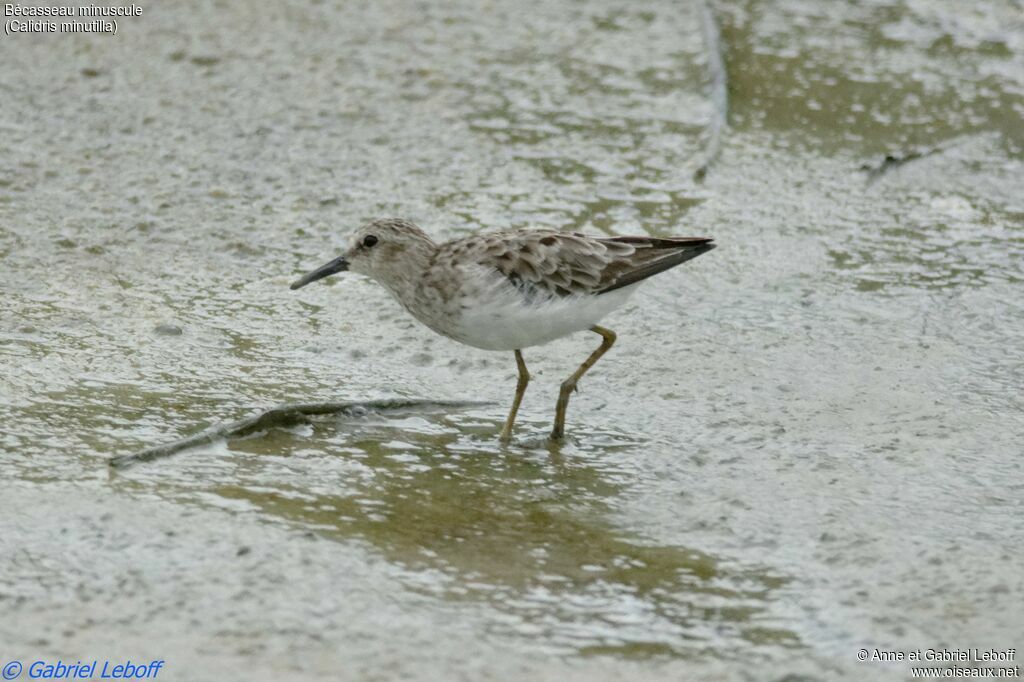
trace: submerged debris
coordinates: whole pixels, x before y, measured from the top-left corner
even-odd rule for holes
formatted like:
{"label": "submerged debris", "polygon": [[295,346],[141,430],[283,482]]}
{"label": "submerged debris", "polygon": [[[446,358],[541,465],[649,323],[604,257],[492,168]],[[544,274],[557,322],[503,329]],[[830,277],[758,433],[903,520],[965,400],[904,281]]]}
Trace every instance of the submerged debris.
{"label": "submerged debris", "polygon": [[959,143],[960,139],[954,139],[929,147],[920,147],[900,152],[886,154],[879,162],[861,164],[860,169],[868,174],[866,183],[869,187],[882,176],[909,163],[947,151]]}
{"label": "submerged debris", "polygon": [[694,180],[702,182],[719,154],[722,134],[727,125],[728,103],[727,75],[724,63],[724,55],[720,33],[712,9],[707,0],[703,0],[700,4],[703,35],[707,50],[707,65],[711,87],[710,97],[713,108],[712,119],[709,124],[708,139],[703,158],[694,173]]}
{"label": "submerged debris", "polygon": [[240,437],[269,428],[291,426],[308,422],[309,417],[337,414],[344,415],[356,415],[369,411],[388,411],[412,408],[465,407],[486,405],[486,402],[417,400],[413,399],[389,399],[382,400],[354,402],[300,403],[287,404],[268,409],[238,421],[212,426],[198,433],[173,442],[148,448],[137,453],[110,458],[109,465],[114,468],[123,468],[133,464],[167,457],[187,449],[206,444],[220,438]]}

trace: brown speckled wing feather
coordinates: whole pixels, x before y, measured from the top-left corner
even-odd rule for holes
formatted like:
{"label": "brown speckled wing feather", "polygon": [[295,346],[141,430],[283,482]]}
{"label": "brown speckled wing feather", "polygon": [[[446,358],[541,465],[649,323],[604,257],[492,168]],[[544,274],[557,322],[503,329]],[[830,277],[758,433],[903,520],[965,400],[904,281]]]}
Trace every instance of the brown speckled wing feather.
{"label": "brown speckled wing feather", "polygon": [[612,263],[605,271],[607,283],[598,293],[605,293],[640,281],[694,258],[717,247],[710,238],[687,237],[669,238],[630,237],[614,237],[606,241],[633,245],[636,250],[632,256]]}
{"label": "brown speckled wing feather", "polygon": [[542,230],[523,230],[483,235],[448,244],[456,253],[461,251],[478,263],[495,268],[526,292],[537,289],[559,296],[605,293],[633,284],[713,249],[715,245],[707,238],[659,238],[636,236],[604,238]]}

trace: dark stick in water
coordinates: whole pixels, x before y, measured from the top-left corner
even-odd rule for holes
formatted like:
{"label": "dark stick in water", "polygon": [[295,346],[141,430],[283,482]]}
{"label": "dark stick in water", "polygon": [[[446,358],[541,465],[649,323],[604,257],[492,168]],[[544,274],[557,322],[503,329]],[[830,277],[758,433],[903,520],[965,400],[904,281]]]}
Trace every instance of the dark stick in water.
{"label": "dark stick in water", "polygon": [[863,164],[860,169],[867,173],[866,185],[869,186],[873,184],[882,176],[907,164],[944,151],[951,145],[941,145],[930,148],[921,148],[899,153],[889,153],[876,164]]}
{"label": "dark stick in water", "polygon": [[404,399],[389,399],[357,402],[299,403],[281,405],[234,422],[212,426],[191,436],[169,443],[152,447],[133,454],[114,457],[107,461],[112,468],[124,468],[133,464],[164,458],[193,447],[209,443],[220,438],[240,437],[265,429],[307,423],[308,417],[337,414],[350,415],[363,411],[387,411],[411,408],[466,407],[486,405],[491,403],[468,401],[443,401]]}
{"label": "dark stick in water", "polygon": [[703,34],[707,52],[707,65],[711,86],[710,96],[713,108],[712,119],[709,124],[708,139],[703,158],[693,177],[698,182],[702,182],[718,156],[720,150],[722,134],[727,126],[728,104],[727,74],[724,62],[724,54],[719,30],[709,0],[701,0],[699,4]]}

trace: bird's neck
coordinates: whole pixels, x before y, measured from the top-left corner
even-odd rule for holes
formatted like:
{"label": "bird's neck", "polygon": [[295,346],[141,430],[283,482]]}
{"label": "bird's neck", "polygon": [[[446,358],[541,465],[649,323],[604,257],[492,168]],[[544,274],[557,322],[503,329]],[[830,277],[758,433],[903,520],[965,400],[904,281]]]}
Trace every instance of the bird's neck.
{"label": "bird's neck", "polygon": [[424,241],[408,245],[400,260],[402,266],[389,269],[378,281],[386,288],[404,305],[409,305],[415,298],[422,284],[424,275],[433,262],[439,248],[428,238],[424,236]]}

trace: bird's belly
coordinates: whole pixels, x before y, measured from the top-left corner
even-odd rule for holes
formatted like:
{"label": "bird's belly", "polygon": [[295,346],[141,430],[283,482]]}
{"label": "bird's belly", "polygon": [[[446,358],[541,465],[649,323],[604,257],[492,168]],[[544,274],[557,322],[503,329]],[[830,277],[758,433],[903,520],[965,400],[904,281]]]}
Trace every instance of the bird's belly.
{"label": "bird's belly", "polygon": [[538,302],[525,302],[520,298],[497,299],[485,305],[473,306],[464,309],[451,336],[468,345],[489,350],[515,350],[546,343],[578,331],[591,328],[609,313],[624,303],[636,285],[604,294],[544,299]]}

